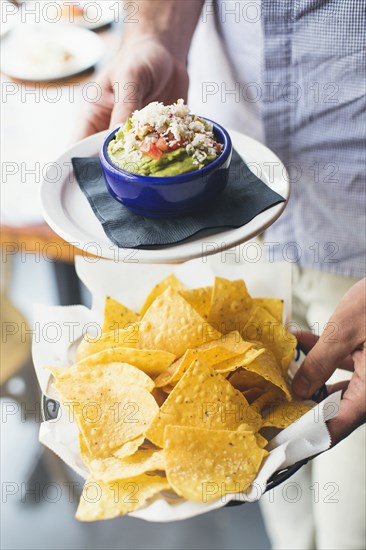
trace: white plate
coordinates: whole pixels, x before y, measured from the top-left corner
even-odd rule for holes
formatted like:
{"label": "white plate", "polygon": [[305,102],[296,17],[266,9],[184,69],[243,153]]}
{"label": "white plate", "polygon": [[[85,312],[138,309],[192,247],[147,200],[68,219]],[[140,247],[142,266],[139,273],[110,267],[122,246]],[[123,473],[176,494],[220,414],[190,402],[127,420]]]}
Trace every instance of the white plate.
{"label": "white plate", "polygon": [[23,24],[18,25],[2,42],[1,60],[2,64],[2,72],[16,79],[31,81],[42,81],[57,80],[69,77],[91,68],[98,63],[102,56],[104,48],[101,38],[91,31],[73,25],[35,24]]}
{"label": "white plate", "polygon": [[[71,17],[68,15],[63,17],[59,20],[63,23],[69,23],[92,30],[96,30],[119,20],[119,15],[122,8],[115,0],[112,1],[108,0],[98,1],[82,0],[75,1],[74,4],[83,9],[84,7],[84,12],[82,16]],[[70,2],[59,1],[60,6],[70,4]],[[57,8],[54,9],[57,15]]]}
{"label": "white plate", "polygon": [[19,9],[6,0],[0,0],[0,38],[3,39],[15,26],[19,21]]}
{"label": "white plate", "polygon": [[252,221],[237,229],[221,230],[207,236],[197,235],[182,243],[153,250],[135,250],[118,248],[107,237],[86,198],[80,189],[72,170],[71,161],[72,157],[84,157],[97,156],[104,139],[108,135],[108,131],[94,135],[76,144],[57,160],[57,169],[52,169],[43,182],[41,188],[41,199],[44,217],[53,230],[66,241],[73,244],[85,252],[104,258],[122,262],[163,263],[181,262],[211,254],[234,247],[258,235],[268,227],[281,215],[289,199],[290,187],[286,170],[276,155],[265,146],[243,134],[229,130],[235,149],[254,172],[272,189],[284,197],[287,201],[276,205],[256,216]]}

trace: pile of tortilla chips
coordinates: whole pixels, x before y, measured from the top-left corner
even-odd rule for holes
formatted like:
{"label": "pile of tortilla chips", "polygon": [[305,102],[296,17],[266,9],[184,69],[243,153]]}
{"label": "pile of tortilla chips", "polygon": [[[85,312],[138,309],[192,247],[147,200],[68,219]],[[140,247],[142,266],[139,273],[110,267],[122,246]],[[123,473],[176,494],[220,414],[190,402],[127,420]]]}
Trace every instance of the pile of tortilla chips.
{"label": "pile of tortilla chips", "polygon": [[77,351],[77,362],[70,368],[51,368],[60,400],[72,413],[79,429],[80,454],[91,475],[84,487],[77,513],[78,520],[90,521],[112,518],[138,509],[163,492],[195,501],[208,502],[228,494],[243,493],[253,482],[267,454],[265,448],[267,441],[260,430],[267,427],[284,428],[306,412],[310,406],[292,400],[287,381],[287,372],[296,347],[296,338],[282,325],[283,307],[282,301],[271,298],[251,298],[242,280],[232,281],[216,277],[213,287],[186,289],[174,275],[169,275],[153,289],[138,314],[111,298],[106,299],[102,335],[97,339],[84,338]]}

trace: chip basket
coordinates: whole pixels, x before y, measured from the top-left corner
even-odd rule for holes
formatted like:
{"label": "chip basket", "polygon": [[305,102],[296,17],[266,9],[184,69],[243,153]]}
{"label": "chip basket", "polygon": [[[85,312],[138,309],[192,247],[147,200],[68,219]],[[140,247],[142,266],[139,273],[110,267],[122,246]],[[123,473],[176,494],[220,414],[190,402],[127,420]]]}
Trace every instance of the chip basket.
{"label": "chip basket", "polygon": [[[297,462],[293,465],[280,470],[274,473],[268,481],[265,492],[273,489],[287,480],[291,477],[303,466],[318,455],[314,455],[303,460]],[[60,404],[57,400],[50,398],[42,394],[41,409],[43,421],[48,421],[55,420],[57,417]],[[296,355],[294,359],[297,365],[300,366],[308,351],[298,342],[296,351]],[[312,400],[316,402],[320,402],[328,396],[327,388],[324,384],[312,397]],[[226,506],[236,506],[244,504],[245,502],[231,500]]]}

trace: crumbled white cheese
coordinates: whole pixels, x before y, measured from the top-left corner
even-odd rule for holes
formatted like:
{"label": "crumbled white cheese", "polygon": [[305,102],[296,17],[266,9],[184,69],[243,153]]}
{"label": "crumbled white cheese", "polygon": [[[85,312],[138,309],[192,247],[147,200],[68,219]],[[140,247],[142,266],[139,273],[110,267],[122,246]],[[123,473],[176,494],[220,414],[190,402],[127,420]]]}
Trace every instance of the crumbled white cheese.
{"label": "crumbled white cheese", "polygon": [[199,121],[194,121],[189,124],[189,130],[193,130],[192,131],[201,133],[205,131],[205,128],[203,124]]}
{"label": "crumbled white cheese", "polygon": [[183,99],[179,99],[175,104],[167,106],[160,102],[153,102],[142,109],[133,113],[128,124],[121,129],[121,135],[113,146],[112,152],[123,151],[126,156],[137,159],[136,153],[141,157],[140,146],[150,143],[156,144],[159,137],[163,137],[170,148],[185,147],[186,151],[194,160],[195,164],[200,165],[210,156],[216,157],[219,152],[211,123],[192,114]]}

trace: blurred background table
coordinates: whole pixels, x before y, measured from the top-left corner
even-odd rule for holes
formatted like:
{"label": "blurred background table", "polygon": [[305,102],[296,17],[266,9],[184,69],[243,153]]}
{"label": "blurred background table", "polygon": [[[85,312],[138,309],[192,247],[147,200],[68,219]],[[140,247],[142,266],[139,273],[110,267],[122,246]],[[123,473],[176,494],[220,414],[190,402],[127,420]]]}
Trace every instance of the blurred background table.
{"label": "blurred background table", "polygon": [[2,73],[1,78],[2,102],[2,132],[1,245],[3,261],[19,252],[23,257],[29,254],[37,254],[54,263],[54,270],[58,287],[60,304],[65,305],[80,302],[80,294],[73,264],[74,256],[80,252],[57,236],[45,223],[42,216],[39,195],[39,188],[48,165],[53,162],[71,145],[80,114],[86,103],[86,90],[91,90],[98,71],[104,65],[117,49],[121,38],[121,25],[114,24],[98,32],[104,44],[104,55],[98,66],[82,74],[62,81],[42,82],[27,82],[15,81]]}
{"label": "blurred background table", "polygon": [[[2,168],[1,191],[1,318],[2,336],[1,359],[1,399],[11,400],[27,410],[35,412],[29,416],[36,424],[40,422],[40,394],[31,359],[32,321],[32,302],[39,301],[64,305],[78,304],[84,301],[74,266],[74,256],[81,252],[55,234],[43,220],[40,202],[40,186],[48,165],[56,161],[73,142],[73,138],[81,113],[87,102],[87,90],[92,88],[99,70],[116,51],[121,39],[121,25],[114,23],[97,31],[103,46],[103,55],[98,65],[67,79],[37,82],[16,80],[5,74],[0,74],[1,96],[1,150]],[[49,479],[69,480],[70,472],[50,453],[37,445],[23,477],[31,484],[41,479],[44,483]],[[14,13],[18,20],[1,39],[5,41],[16,31],[26,32],[34,22],[28,23],[27,16],[22,19],[20,10]],[[1,10],[5,3],[1,0]],[[57,22],[53,26],[57,32]]]}

